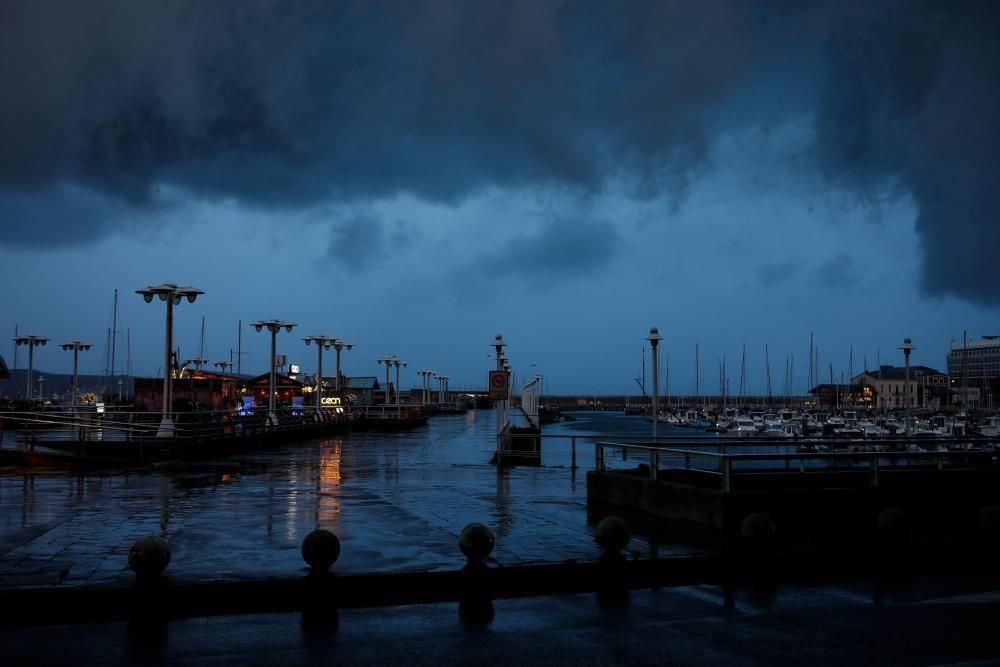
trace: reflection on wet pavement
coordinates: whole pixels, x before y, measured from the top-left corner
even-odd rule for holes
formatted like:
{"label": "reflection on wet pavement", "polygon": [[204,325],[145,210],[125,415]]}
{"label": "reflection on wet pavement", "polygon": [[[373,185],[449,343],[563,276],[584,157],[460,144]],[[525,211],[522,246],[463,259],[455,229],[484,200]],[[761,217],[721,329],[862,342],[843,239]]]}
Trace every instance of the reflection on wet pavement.
{"label": "reflection on wet pavement", "polygon": [[[555,443],[539,468],[521,467],[499,472],[488,462],[494,448],[494,412],[473,410],[465,415],[435,417],[427,427],[400,433],[357,433],[254,452],[222,460],[190,462],[150,472],[84,474],[0,468],[0,586],[105,584],[132,580],[125,563],[129,545],[140,536],[159,533],[170,541],[173,555],[167,574],[175,581],[288,575],[305,570],[299,551],[302,538],[318,525],[339,535],[343,549],[335,571],[354,572],[450,569],[462,566],[456,538],[464,525],[475,520],[490,524],[498,539],[493,556],[498,563],[591,559],[599,554],[587,518],[585,472],[593,457],[592,448],[581,444],[577,451],[579,470],[570,470],[567,444]],[[639,534],[632,545],[650,554],[651,540]],[[671,552],[654,538],[651,547],[661,554]]]}

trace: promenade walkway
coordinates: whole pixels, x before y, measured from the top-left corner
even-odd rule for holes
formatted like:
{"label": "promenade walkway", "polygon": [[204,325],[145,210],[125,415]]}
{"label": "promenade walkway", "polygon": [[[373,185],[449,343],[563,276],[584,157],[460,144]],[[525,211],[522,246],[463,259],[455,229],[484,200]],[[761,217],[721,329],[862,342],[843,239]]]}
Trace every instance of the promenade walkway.
{"label": "promenade walkway", "polygon": [[[380,572],[448,569],[462,565],[455,543],[462,526],[475,520],[490,524],[498,538],[493,558],[505,564],[595,558],[598,552],[587,515],[584,469],[570,470],[568,452],[555,447],[543,468],[513,468],[500,473],[487,462],[495,449],[493,411],[483,410],[460,415],[435,417],[427,427],[399,433],[354,432],[341,437],[302,442],[237,457],[191,463],[149,472],[78,473],[0,468],[0,587],[44,585],[103,585],[132,580],[125,563],[129,546],[141,535],[164,534],[170,542],[174,557],[166,574],[177,580],[235,579],[297,574],[305,567],[299,552],[302,538],[318,525],[339,534],[344,549],[335,569],[340,572]],[[652,540],[640,530],[632,545],[645,555],[683,553],[691,548]]]}

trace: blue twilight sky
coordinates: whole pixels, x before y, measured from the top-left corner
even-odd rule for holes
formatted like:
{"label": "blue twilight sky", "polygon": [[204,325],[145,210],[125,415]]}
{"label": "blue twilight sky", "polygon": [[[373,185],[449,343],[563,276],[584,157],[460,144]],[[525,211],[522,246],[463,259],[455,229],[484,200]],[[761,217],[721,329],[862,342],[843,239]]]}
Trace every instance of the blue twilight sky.
{"label": "blue twilight sky", "polygon": [[[911,335],[917,363],[943,368],[949,340],[997,333],[1000,177],[1000,6],[990,2],[775,0],[760,3],[492,1],[362,2],[13,2],[0,6],[0,311],[7,330],[97,344],[81,361],[81,372],[104,372],[114,289],[120,289],[120,329],[131,333],[134,374],[156,375],[162,363],[163,305],[144,303],[134,289],[167,281],[201,287],[205,297],[176,309],[175,340],[183,358],[197,356],[203,316],[206,358],[228,360],[243,319],[243,372],[266,370],[269,339],[246,323],[274,317],[300,323],[294,333],[279,335],[279,351],[312,373],[317,359],[300,337],[325,333],[357,344],[342,360],[347,375],[382,375],[374,359],[392,353],[409,362],[402,385],[417,385],[420,367],[450,375],[452,388],[484,385],[494,335],[502,331],[518,376],[541,372],[551,393],[636,392],[645,335],[652,324],[665,336],[670,392],[694,392],[696,343],[700,346],[702,393],[719,391],[719,363],[725,358],[732,393],[739,387],[741,349],[746,346],[747,392],[766,391],[764,346],[768,347],[773,391],[783,391],[786,364],[794,363],[792,390],[805,391],[810,332],[814,332],[824,382],[867,363],[901,363],[900,342]],[[36,351],[36,369],[68,372],[71,355],[51,345]],[[0,351],[12,363],[10,341]]]}

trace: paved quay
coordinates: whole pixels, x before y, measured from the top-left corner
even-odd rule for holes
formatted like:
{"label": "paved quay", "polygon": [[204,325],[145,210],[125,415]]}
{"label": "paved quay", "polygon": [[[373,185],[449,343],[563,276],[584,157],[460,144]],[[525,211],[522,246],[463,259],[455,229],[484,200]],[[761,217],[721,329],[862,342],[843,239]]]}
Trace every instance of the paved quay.
{"label": "paved quay", "polygon": [[[547,445],[542,467],[516,467],[500,474],[488,461],[495,447],[495,412],[483,409],[462,415],[434,417],[427,426],[401,433],[363,432],[293,444],[222,459],[192,462],[155,471],[86,473],[0,468],[0,586],[109,585],[133,581],[125,562],[130,544],[141,535],[160,534],[169,540],[173,556],[166,575],[177,582],[293,575],[306,571],[299,552],[302,538],[318,525],[339,535],[343,549],[335,571],[347,573],[453,569],[463,564],[456,539],[463,526],[475,520],[489,524],[496,534],[495,561],[507,564],[595,558],[599,553],[587,515],[585,470],[593,464],[593,448],[579,443],[577,471],[570,468],[569,442]],[[647,557],[692,551],[637,526],[632,547]],[[588,419],[546,428],[546,432],[588,433]],[[648,428],[648,424],[620,417],[609,428]]]}

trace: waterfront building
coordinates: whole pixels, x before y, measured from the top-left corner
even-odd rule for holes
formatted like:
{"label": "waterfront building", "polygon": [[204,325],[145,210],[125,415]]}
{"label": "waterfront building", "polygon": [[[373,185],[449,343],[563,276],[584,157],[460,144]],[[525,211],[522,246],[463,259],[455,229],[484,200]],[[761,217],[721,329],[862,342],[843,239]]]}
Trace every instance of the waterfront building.
{"label": "waterfront building", "polygon": [[988,404],[992,403],[991,399],[995,392],[1000,391],[1000,336],[990,335],[971,341],[952,341],[947,357],[947,366],[950,383],[957,400],[969,406],[969,399],[974,397],[977,401],[981,398]]}
{"label": "waterfront building", "polygon": [[873,388],[865,385],[851,384],[819,384],[808,391],[815,397],[815,406],[828,408],[852,406],[859,407],[872,407],[874,396]]}
{"label": "waterfront building", "polygon": [[[878,370],[866,370],[852,378],[851,384],[860,387],[869,387],[874,397],[874,407],[878,409],[904,409],[906,405],[906,368],[883,364]],[[910,367],[910,384],[909,389],[912,407],[939,410],[949,402],[948,375],[929,367],[919,365]]]}
{"label": "waterfront building", "polygon": [[381,388],[377,377],[373,376],[345,377],[342,376],[341,380],[342,392],[342,398],[346,399],[347,403],[353,405],[366,406],[375,404],[376,392],[379,396],[379,402],[384,402],[384,393],[381,392]]}
{"label": "waterfront building", "polygon": [[[304,383],[280,373],[275,373],[275,387],[277,406],[290,406],[303,396]],[[268,395],[270,380],[270,373],[265,373],[247,380],[244,385],[243,394],[247,396],[253,396],[255,405],[267,407],[268,403]]]}

